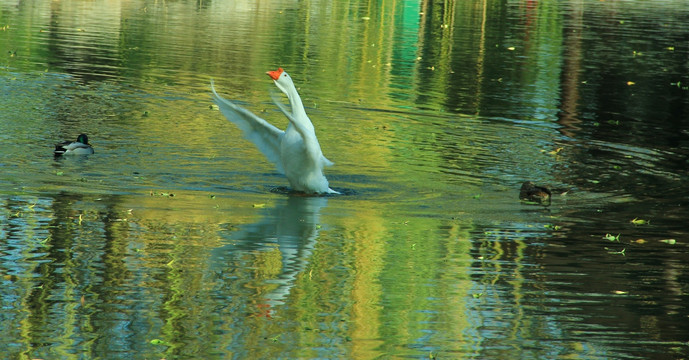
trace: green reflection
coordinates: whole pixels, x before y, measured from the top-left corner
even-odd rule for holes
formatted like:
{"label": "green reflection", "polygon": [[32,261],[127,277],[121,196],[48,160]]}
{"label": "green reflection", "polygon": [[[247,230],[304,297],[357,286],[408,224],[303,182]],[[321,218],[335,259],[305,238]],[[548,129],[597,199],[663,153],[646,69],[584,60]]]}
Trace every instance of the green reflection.
{"label": "green reflection", "polygon": [[[437,353],[439,358],[649,357],[681,354],[685,334],[683,290],[687,259],[682,250],[684,230],[687,102],[685,5],[670,1],[657,4],[586,1],[544,2],[498,1],[275,1],[269,3],[240,1],[186,2],[34,1],[0,4],[0,139],[0,268],[3,310],[0,338],[8,340],[10,358],[421,358]],[[218,113],[210,108],[209,79],[213,78],[231,97],[272,122],[281,116],[268,101],[271,85],[263,73],[280,65],[295,76],[326,154],[333,154],[333,185],[348,190],[346,197],[301,199],[270,191],[286,183]],[[518,185],[527,180],[560,185],[571,193],[555,195],[551,209],[531,208],[518,203]],[[53,161],[52,142],[86,132],[97,149],[93,157]],[[597,241],[608,231],[633,240],[624,259],[609,256]],[[653,219],[653,227],[625,228],[634,217]],[[680,246],[655,241],[671,238]]]}

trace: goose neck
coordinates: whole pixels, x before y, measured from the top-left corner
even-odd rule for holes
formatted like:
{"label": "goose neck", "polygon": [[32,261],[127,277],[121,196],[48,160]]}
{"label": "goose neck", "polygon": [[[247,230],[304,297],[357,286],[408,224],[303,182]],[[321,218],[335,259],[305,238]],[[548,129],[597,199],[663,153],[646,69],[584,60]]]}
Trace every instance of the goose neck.
{"label": "goose neck", "polygon": [[287,96],[292,110],[293,116],[298,117],[306,116],[304,107],[301,99],[296,89],[292,87],[287,93]]}

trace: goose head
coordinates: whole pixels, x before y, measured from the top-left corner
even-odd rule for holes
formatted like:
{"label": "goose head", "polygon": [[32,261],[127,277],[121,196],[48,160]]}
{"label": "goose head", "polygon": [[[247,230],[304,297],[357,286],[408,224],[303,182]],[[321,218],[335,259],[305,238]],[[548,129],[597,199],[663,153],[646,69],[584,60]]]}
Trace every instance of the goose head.
{"label": "goose head", "polygon": [[295,89],[294,84],[291,78],[281,67],[276,70],[272,71],[268,71],[266,74],[270,76],[273,80],[276,86],[284,93],[289,97],[291,97],[291,92]]}

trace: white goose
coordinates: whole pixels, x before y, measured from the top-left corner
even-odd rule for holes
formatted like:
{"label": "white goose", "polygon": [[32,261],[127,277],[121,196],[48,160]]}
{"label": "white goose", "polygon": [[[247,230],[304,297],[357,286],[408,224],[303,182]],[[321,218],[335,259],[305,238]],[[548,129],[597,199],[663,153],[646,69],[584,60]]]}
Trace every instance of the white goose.
{"label": "white goose", "polygon": [[313,125],[308,117],[296,88],[291,78],[281,67],[277,70],[267,72],[279,89],[286,94],[290,104],[291,112],[273,97],[273,101],[288,119],[289,123],[285,131],[279,129],[258,116],[217,94],[211,80],[211,88],[214,96],[214,100],[225,117],[239,127],[247,139],[254,143],[267,159],[276,165],[278,171],[286,175],[293,190],[311,194],[339,194],[330,188],[328,182],[323,173],[323,167],[334,164],[323,156]]}

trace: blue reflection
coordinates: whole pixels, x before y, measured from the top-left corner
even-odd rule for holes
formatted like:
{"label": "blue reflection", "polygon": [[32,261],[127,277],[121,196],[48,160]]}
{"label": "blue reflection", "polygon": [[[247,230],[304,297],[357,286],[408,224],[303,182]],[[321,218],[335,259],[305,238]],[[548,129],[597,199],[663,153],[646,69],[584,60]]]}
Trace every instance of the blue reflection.
{"label": "blue reflection", "polygon": [[281,269],[279,274],[266,282],[272,284],[278,284],[277,288],[265,295],[265,302],[272,308],[277,305],[282,305],[295,283],[296,278],[307,266],[319,234],[319,220],[321,209],[327,206],[328,197],[315,197],[291,196],[285,199],[281,199],[275,207],[264,209],[263,216],[257,223],[239,226],[239,230],[221,234],[226,240],[227,244],[211,251],[211,270],[218,272],[226,271],[228,264],[241,264],[240,258],[250,252],[273,250],[277,246],[281,255]]}

